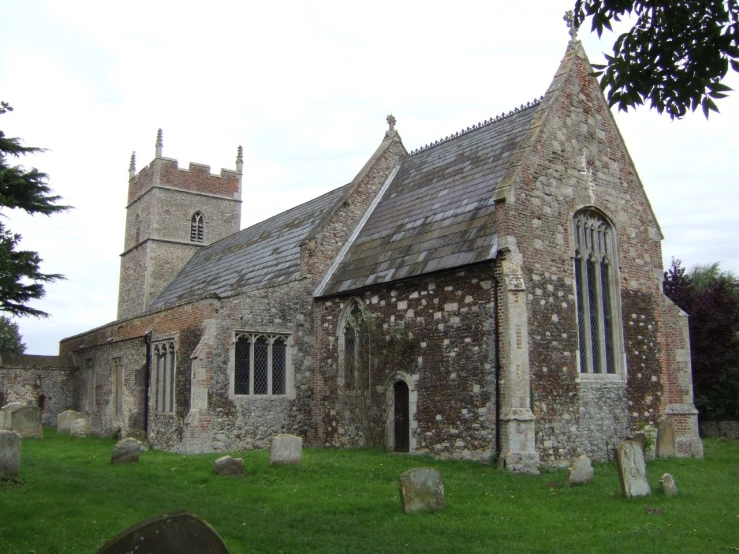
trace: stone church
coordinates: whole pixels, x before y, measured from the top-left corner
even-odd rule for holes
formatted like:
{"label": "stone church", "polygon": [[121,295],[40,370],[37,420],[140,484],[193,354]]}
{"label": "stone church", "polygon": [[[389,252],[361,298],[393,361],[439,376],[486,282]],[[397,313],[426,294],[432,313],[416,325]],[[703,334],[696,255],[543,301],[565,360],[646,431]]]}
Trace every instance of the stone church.
{"label": "stone church", "polygon": [[[389,398],[384,442],[387,449],[445,457],[486,461],[496,458],[512,471],[533,471],[540,465],[563,465],[580,453],[605,461],[616,443],[643,427],[669,418],[676,429],[679,456],[703,456],[692,392],[687,316],[662,294],[661,231],[634,166],[580,43],[572,40],[546,94],[537,100],[408,153],[390,115],[384,139],[350,183],[241,231],[242,150],[233,169],[211,175],[209,167],[192,163],[187,170],[162,154],[162,135],[157,136],[155,159],[138,173],[132,157],[117,320],[60,342],[60,356],[76,369],[74,407],[89,413],[95,434],[145,430],[153,447],[180,452],[230,451],[266,447],[274,433],[302,435],[308,445],[343,447],[363,444],[363,435],[345,407],[362,387]],[[412,356],[400,366],[358,379],[356,314],[365,314],[412,337]]]}

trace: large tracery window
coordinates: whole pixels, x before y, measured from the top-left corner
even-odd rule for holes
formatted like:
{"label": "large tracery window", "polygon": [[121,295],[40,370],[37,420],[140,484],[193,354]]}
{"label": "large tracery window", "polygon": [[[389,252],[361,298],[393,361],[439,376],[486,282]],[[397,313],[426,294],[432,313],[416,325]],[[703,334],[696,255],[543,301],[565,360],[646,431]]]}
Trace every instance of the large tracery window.
{"label": "large tracery window", "polygon": [[579,342],[580,374],[617,374],[619,332],[617,262],[613,229],[607,221],[595,211],[583,210],[574,216],[575,245],[576,243],[574,262]]}
{"label": "large tracery window", "polygon": [[234,395],[257,395],[276,396],[286,395],[287,389],[287,337],[282,335],[249,333],[237,333],[236,337],[235,352]]}
{"label": "large tracery window", "polygon": [[370,385],[370,366],[368,340],[367,334],[362,332],[362,311],[358,301],[351,301],[343,318],[339,330],[339,341],[341,376],[343,380],[344,390],[350,390],[368,389]]}
{"label": "large tracery window", "polygon": [[152,375],[151,400],[153,411],[159,413],[174,413],[174,408],[175,372],[176,368],[175,347],[173,339],[159,342],[153,344],[152,353],[153,370]]}
{"label": "large tracery window", "polygon": [[194,213],[191,219],[191,223],[190,238],[191,242],[197,242],[201,243],[204,242],[204,217],[202,213],[198,211]]}

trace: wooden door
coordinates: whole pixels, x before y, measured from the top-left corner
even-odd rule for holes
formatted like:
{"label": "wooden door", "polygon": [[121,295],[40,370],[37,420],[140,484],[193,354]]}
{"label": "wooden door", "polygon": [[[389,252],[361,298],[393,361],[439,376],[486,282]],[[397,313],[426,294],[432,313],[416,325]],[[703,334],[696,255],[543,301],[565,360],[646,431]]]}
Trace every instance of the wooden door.
{"label": "wooden door", "polygon": [[410,425],[409,402],[409,389],[407,385],[404,381],[398,381],[394,387],[394,433],[395,439],[394,450],[400,452],[409,452]]}

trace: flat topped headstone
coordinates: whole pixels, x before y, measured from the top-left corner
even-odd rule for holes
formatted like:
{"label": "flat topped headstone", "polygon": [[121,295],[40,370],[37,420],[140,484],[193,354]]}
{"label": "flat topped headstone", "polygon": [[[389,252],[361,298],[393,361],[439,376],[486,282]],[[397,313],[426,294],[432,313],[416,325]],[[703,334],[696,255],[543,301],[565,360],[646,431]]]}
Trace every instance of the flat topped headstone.
{"label": "flat topped headstone", "polygon": [[662,490],[666,496],[677,496],[678,491],[674,477],[671,474],[667,473],[661,477],[660,483]]}
{"label": "flat topped headstone", "polygon": [[650,494],[651,490],[647,480],[647,473],[643,450],[641,444],[635,441],[624,441],[616,448],[617,467],[622,490],[624,496],[629,497],[645,496]]}
{"label": "flat topped headstone", "polygon": [[139,456],[142,449],[141,443],[137,440],[133,438],[125,438],[117,442],[111,453],[111,464],[134,463],[139,461]]}
{"label": "flat topped headstone", "polygon": [[568,470],[568,478],[566,484],[569,487],[573,485],[585,484],[592,481],[594,473],[590,459],[585,455],[579,456]]}
{"label": "flat topped headstone", "polygon": [[302,464],[302,449],[303,439],[297,436],[288,434],[278,434],[272,438],[270,453],[270,464]]}
{"label": "flat topped headstone", "polygon": [[439,471],[431,468],[415,468],[402,474],[399,479],[399,489],[402,508],[405,513],[409,513],[424,510],[435,511],[443,509],[445,505],[444,489]]}
{"label": "flat topped headstone", "polygon": [[655,444],[656,455],[658,458],[667,457],[672,457],[676,456],[676,442],[675,429],[673,423],[669,420],[666,419],[661,421],[658,427],[657,431],[656,446]]}
{"label": "flat topped headstone", "polygon": [[69,433],[71,428],[72,423],[76,420],[82,417],[82,414],[74,410],[67,410],[57,415],[57,429],[58,433]]}
{"label": "flat topped headstone", "polygon": [[77,418],[72,424],[70,428],[70,435],[77,437],[86,437],[91,431],[90,422],[85,418]]}
{"label": "flat topped headstone", "polygon": [[244,474],[244,460],[241,458],[234,458],[229,455],[218,458],[214,463],[213,473],[222,476],[239,476]]}
{"label": "flat topped headstone", "polygon": [[225,544],[213,527],[200,517],[185,510],[167,514],[167,513],[144,520],[128,528],[109,541],[96,554],[127,554],[133,552],[137,554],[228,554],[228,550]]}
{"label": "flat topped headstone", "polygon": [[12,419],[12,429],[17,432],[24,438],[43,438],[43,431],[41,417],[41,412],[40,408],[33,406],[23,406],[13,412]]}
{"label": "flat topped headstone", "polygon": [[13,429],[12,425],[12,421],[13,413],[19,409],[26,406],[26,404],[19,402],[12,402],[0,408],[0,412],[2,413],[2,418],[0,421],[0,429],[11,430]]}
{"label": "flat topped headstone", "polygon": [[17,478],[19,474],[21,447],[22,440],[20,434],[14,431],[0,430],[0,480]]}

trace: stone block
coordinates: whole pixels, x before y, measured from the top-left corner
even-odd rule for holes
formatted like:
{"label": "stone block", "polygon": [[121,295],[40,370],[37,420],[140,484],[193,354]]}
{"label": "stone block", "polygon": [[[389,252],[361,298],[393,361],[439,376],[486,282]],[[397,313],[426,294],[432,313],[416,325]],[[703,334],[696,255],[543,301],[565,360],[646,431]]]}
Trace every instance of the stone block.
{"label": "stone block", "polygon": [[12,419],[12,424],[13,430],[17,432],[24,438],[43,438],[43,430],[41,420],[41,410],[35,406],[23,406],[13,412]]}
{"label": "stone block", "polygon": [[647,477],[646,464],[642,447],[640,443],[635,441],[624,441],[617,447],[616,452],[617,466],[622,492],[626,497],[648,496],[651,492]]}
{"label": "stone block", "polygon": [[139,456],[142,449],[141,443],[137,440],[133,438],[124,438],[117,443],[112,450],[111,459],[111,464],[134,463],[139,461]]}
{"label": "stone block", "polygon": [[213,468],[213,473],[220,476],[240,476],[244,474],[244,462],[242,458],[234,458],[229,455],[226,455],[215,460]]}
{"label": "stone block", "polygon": [[302,449],[303,439],[297,436],[288,434],[278,434],[272,438],[270,454],[270,464],[302,464]]}
{"label": "stone block", "polygon": [[67,410],[57,415],[57,429],[58,433],[70,433],[72,423],[77,419],[78,419],[84,416],[80,413],[74,410]]}
{"label": "stone block", "polygon": [[439,471],[431,468],[415,468],[402,474],[399,479],[399,489],[402,508],[403,512],[408,513],[424,510],[433,511],[443,510],[445,503],[444,489]]}
{"label": "stone block", "polygon": [[661,490],[664,492],[665,496],[677,496],[678,491],[674,477],[670,474],[666,473],[662,477],[660,481]]}
{"label": "stone block", "polygon": [[85,437],[91,433],[91,427],[89,421],[85,418],[77,418],[72,424],[70,428],[70,435],[77,437]]}
{"label": "stone block", "polygon": [[672,457],[676,456],[676,435],[673,423],[669,420],[665,419],[659,424],[657,432],[657,437],[655,446],[656,456],[660,458],[667,457]]}
{"label": "stone block", "polygon": [[566,484],[569,487],[575,485],[583,484],[591,482],[594,474],[591,461],[586,455],[583,455],[578,458],[575,461],[568,469],[568,478]]}
{"label": "stone block", "polygon": [[21,447],[22,440],[20,434],[14,431],[0,430],[0,480],[17,478],[19,474]]}

